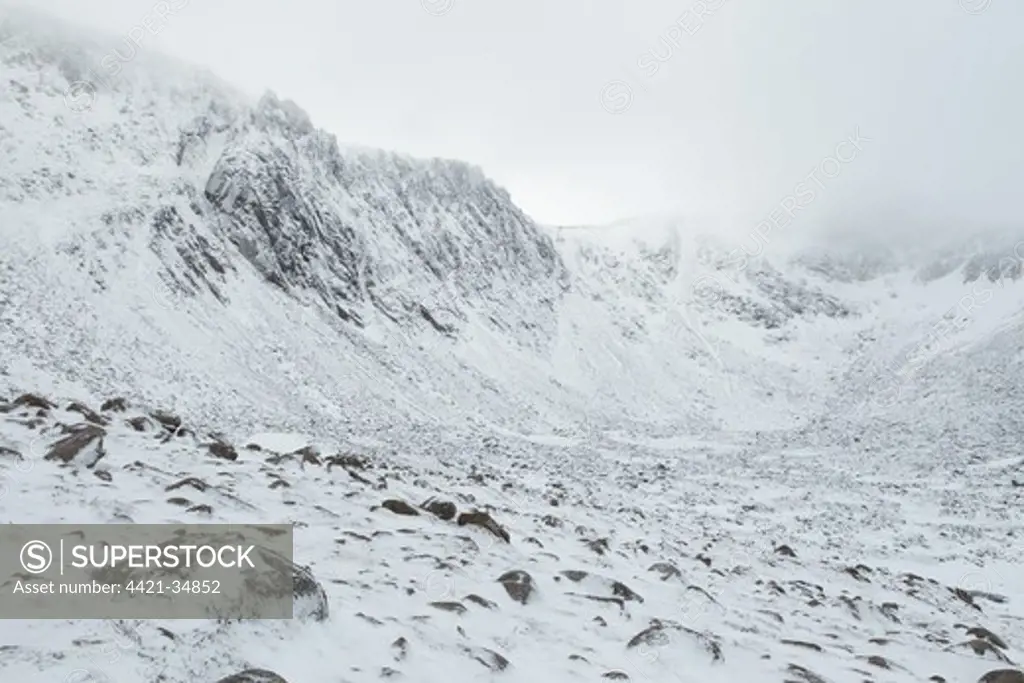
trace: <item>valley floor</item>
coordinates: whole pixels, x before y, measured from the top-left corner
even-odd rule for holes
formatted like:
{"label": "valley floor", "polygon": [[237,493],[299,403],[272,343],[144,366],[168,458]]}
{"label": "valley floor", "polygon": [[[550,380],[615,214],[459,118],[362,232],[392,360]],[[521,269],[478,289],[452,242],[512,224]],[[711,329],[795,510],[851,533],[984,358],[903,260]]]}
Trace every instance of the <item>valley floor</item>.
{"label": "valley floor", "polygon": [[[356,435],[347,443],[314,442],[317,456],[287,455],[310,442],[303,436],[263,434],[236,445],[236,461],[213,456],[208,435],[176,435],[135,405],[86,417],[103,424],[105,456],[93,464],[92,443],[65,464],[44,458],[67,425],[82,423],[82,413],[65,411],[66,401],[45,410],[14,401],[0,415],[0,510],[9,523],[294,523],[296,562],[310,568],[329,596],[330,617],[324,621],[0,621],[0,679],[13,681],[212,682],[246,669],[268,669],[292,683],[393,680],[434,681],[772,681],[972,681],[1024,659],[1024,581],[1020,512],[1024,489],[1013,484],[1022,458],[961,458],[927,444],[895,452],[854,443],[847,447],[770,445],[742,433],[708,439],[594,431],[585,443],[564,437],[452,433],[444,440],[408,432],[385,442]],[[455,504],[460,512],[486,509],[509,534],[509,543],[483,528],[457,525],[420,508],[418,515],[401,515],[379,506],[390,499],[418,506],[432,496]],[[512,570],[528,574],[510,591],[498,579]],[[208,486],[174,486],[190,476]]]}

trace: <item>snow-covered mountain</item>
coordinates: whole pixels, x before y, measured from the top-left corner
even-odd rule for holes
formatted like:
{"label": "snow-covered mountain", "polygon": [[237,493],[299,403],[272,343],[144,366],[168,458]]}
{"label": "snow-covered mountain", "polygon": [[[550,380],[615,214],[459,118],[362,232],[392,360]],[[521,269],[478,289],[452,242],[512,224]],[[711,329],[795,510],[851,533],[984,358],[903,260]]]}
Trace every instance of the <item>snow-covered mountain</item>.
{"label": "snow-covered mountain", "polygon": [[[1020,455],[1024,231],[901,249],[859,244],[791,247],[749,233],[729,240],[705,222],[663,217],[576,228],[538,225],[484,171],[460,161],[420,159],[340,144],[293,103],[270,93],[253,100],[208,74],[143,51],[109,66],[111,41],[20,9],[0,16],[0,513],[14,522],[294,521],[297,557],[317,574],[332,605],[328,623],[216,625],[1,622],[0,671],[11,680],[48,680],[88,669],[95,680],[212,681],[244,667],[274,669],[288,681],[440,680],[661,680],[969,681],[1024,657],[1019,510],[1024,472]],[[386,498],[418,504],[431,496],[489,512],[510,531],[510,542],[421,509],[416,516]],[[46,460],[54,442],[83,419],[103,432],[101,465],[92,439],[62,464]],[[119,659],[100,662],[84,643],[112,640]],[[179,496],[166,493],[188,475],[208,483]],[[234,444],[234,460],[214,457],[210,440]],[[158,411],[174,414],[189,431],[177,432]]]}

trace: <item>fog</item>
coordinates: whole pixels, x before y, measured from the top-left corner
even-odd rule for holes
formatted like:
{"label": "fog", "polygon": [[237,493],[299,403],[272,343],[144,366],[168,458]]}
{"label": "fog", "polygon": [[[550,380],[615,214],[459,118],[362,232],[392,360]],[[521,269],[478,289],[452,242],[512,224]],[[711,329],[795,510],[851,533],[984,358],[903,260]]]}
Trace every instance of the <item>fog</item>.
{"label": "fog", "polygon": [[[1024,147],[1019,127],[1024,118],[1024,5],[1006,0],[827,0],[786,5],[726,0],[558,3],[546,0],[488,3],[463,0],[401,0],[396,2],[207,0],[32,0],[32,6],[110,32],[115,43],[142,25],[141,49],[167,52],[204,66],[256,96],[268,87],[302,105],[317,123],[344,141],[473,162],[510,190],[514,199],[538,221],[557,224],[602,223],[639,214],[713,215],[742,230],[789,203],[799,184],[813,184],[816,196],[779,231],[809,234],[831,229],[874,231],[879,235],[967,230],[1018,221]],[[155,23],[149,20],[160,4],[174,10]]]}

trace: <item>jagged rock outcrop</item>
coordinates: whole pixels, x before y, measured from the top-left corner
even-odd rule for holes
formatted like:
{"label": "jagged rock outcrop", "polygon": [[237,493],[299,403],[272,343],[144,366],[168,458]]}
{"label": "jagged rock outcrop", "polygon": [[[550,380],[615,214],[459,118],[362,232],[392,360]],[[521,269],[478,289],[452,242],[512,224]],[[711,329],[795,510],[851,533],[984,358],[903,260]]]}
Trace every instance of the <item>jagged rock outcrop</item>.
{"label": "jagged rock outcrop", "polygon": [[[546,326],[567,275],[550,239],[511,200],[507,192],[485,177],[480,169],[461,162],[437,159],[421,161],[383,152],[340,151],[334,136],[314,128],[308,116],[295,104],[267,93],[247,115],[236,122],[202,192],[215,213],[209,218],[235,248],[269,282],[289,293],[308,292],[348,323],[362,325],[365,305],[371,305],[400,325],[426,321],[441,333],[454,334],[469,308],[479,307],[486,316],[497,314],[505,292],[526,288],[536,305],[533,311],[503,311],[497,322],[511,328],[523,323]],[[203,121],[190,133],[189,144],[198,145],[220,128]]]}

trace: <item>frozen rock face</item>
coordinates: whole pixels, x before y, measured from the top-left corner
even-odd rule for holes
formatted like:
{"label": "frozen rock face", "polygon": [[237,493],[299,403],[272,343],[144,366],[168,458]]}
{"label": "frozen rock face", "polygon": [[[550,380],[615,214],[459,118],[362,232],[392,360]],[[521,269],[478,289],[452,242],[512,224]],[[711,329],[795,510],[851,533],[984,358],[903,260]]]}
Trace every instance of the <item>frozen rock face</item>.
{"label": "frozen rock face", "polygon": [[[13,355],[44,371],[77,378],[93,389],[125,392],[142,378],[167,382],[166,397],[178,382],[210,384],[212,374],[232,373],[215,400],[226,409],[225,396],[245,395],[267,408],[256,389],[308,403],[310,389],[295,386],[313,374],[322,385],[312,392],[375,391],[383,385],[376,377],[365,390],[352,380],[383,364],[396,374],[391,382],[430,384],[424,373],[450,379],[464,361],[430,356],[436,347],[446,351],[482,337],[527,354],[547,354],[555,342],[559,303],[569,287],[569,275],[549,235],[513,203],[508,193],[470,164],[442,159],[421,160],[381,151],[339,147],[334,136],[316,128],[300,106],[269,93],[253,102],[214,78],[141,51],[111,74],[103,38],[83,38],[74,30],[22,11],[5,22],[0,61],[8,85],[0,102],[0,144],[8,161],[0,173],[2,208],[0,278]],[[49,330],[50,342],[42,346],[18,330]],[[221,359],[199,340],[223,336]],[[383,412],[372,395],[357,400],[375,415]],[[333,347],[337,358],[328,363],[314,356]],[[107,324],[69,325],[75,315]],[[488,388],[496,413],[509,414]],[[225,327],[235,327],[238,338],[223,337]],[[245,370],[228,370],[235,360]]]}
{"label": "frozen rock face", "polygon": [[1017,333],[1023,247],[998,239],[911,254],[885,246],[804,251],[791,257],[751,238],[732,245],[686,232],[694,224],[625,222],[602,229],[552,229],[535,224],[499,186],[470,164],[341,146],[296,104],[269,93],[253,101],[212,77],[142,51],[110,68],[113,44],[19,12],[3,20],[0,59],[7,85],[0,95],[0,241],[0,386],[28,392],[57,377],[96,395],[145,396],[187,414],[224,422],[340,430],[417,419],[442,430],[483,422],[548,433],[571,434],[639,423],[668,432],[817,424],[867,402],[880,412],[917,411],[913,400],[887,406],[876,397],[901,367],[914,366],[900,397],[946,395],[913,383],[961,380],[938,368],[977,367],[979,405],[1013,392],[1017,356],[1001,354]]}
{"label": "frozen rock face", "polygon": [[851,310],[837,298],[826,293],[817,287],[788,278],[766,261],[761,261],[745,269],[742,275],[750,285],[755,295],[760,295],[761,301],[754,296],[733,294],[711,285],[703,293],[710,304],[749,324],[771,330],[781,328],[792,319],[802,316],[810,318],[821,316],[832,318],[842,318],[851,315]]}
{"label": "frozen rock face", "polygon": [[295,525],[295,621],[0,621],[0,680],[167,680],[263,683],[378,680],[462,681],[498,674],[506,681],[623,680],[852,680],[1017,682],[1022,643],[1019,537],[1024,360],[1020,348],[1024,285],[1001,240],[908,259],[894,249],[830,250],[788,258],[765,246],[754,256],[667,224],[569,232],[538,227],[482,172],[468,164],[341,147],[296,105],[269,94],[253,102],[212,78],[140,52],[113,74],[104,70],[111,43],[82,41],[51,24],[0,18],[0,510],[24,522],[138,523],[275,520]]}
{"label": "frozen rock face", "polygon": [[[493,294],[514,291],[547,299],[532,310],[504,310],[504,325],[535,324],[549,328],[553,304],[559,292],[556,280],[563,267],[550,239],[513,204],[506,192],[487,179],[480,170],[460,162],[438,160],[418,161],[391,154],[360,152],[342,155],[333,137],[315,129],[301,109],[268,93],[238,126],[217,160],[203,190],[213,209],[212,221],[223,229],[225,236],[267,281],[287,291],[306,290],[345,320],[361,325],[360,307],[369,303],[390,316],[419,317],[435,322],[439,332],[455,333],[458,326],[436,323],[444,314],[464,319],[467,307],[477,307],[488,316],[498,313],[501,299]],[[454,299],[446,311],[437,311],[438,303],[415,296],[414,285],[430,285],[449,284]],[[216,126],[204,118],[187,137],[189,145],[202,145]]]}
{"label": "frozen rock face", "polygon": [[801,255],[799,262],[809,270],[830,279],[841,282],[864,282],[899,270],[899,264],[895,263],[893,255],[884,251],[873,251],[856,254],[840,255],[815,249]]}

